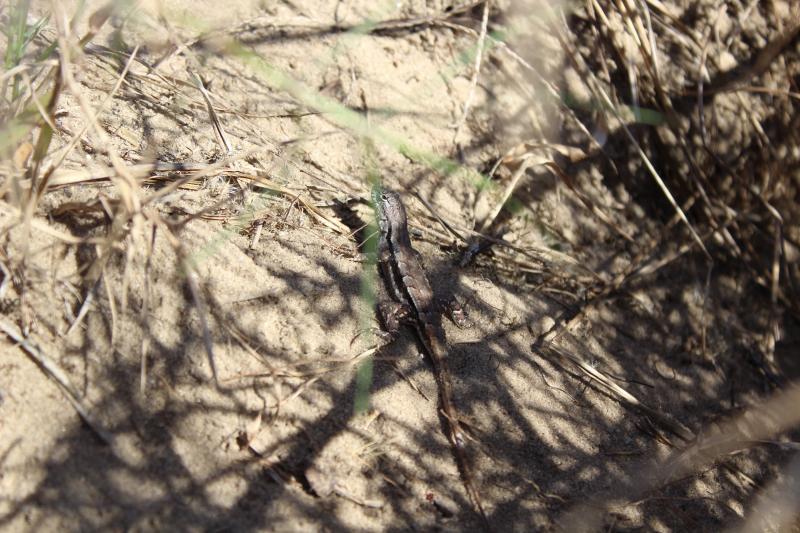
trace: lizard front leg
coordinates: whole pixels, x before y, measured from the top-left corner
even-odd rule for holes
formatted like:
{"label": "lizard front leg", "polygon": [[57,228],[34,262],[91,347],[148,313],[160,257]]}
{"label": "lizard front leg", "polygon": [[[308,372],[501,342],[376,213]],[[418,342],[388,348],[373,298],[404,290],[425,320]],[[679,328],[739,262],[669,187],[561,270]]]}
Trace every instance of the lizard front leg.
{"label": "lizard front leg", "polygon": [[409,317],[411,313],[411,309],[408,304],[394,301],[385,301],[378,304],[378,310],[384,329],[381,333],[384,340],[388,342],[394,339],[399,331],[401,322]]}
{"label": "lizard front leg", "polygon": [[471,328],[474,324],[469,318],[465,310],[455,297],[450,298],[450,299],[438,302],[439,312],[448,316],[448,317],[458,328],[463,329]]}

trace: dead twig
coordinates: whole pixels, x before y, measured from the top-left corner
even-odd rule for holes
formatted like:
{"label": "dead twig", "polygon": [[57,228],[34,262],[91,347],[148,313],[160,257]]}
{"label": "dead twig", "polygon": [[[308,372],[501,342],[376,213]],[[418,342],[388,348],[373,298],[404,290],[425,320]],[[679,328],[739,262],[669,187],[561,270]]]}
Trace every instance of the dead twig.
{"label": "dead twig", "polygon": [[536,350],[543,354],[547,353],[554,354],[563,361],[569,362],[613,395],[626,406],[645,415],[654,421],[664,429],[686,442],[694,440],[694,433],[678,421],[674,421],[665,414],[645,404],[595,367],[586,363],[576,356],[548,341],[550,337],[546,336],[537,344],[544,349]]}
{"label": "dead twig", "polygon": [[473,73],[468,94],[465,100],[462,113],[460,118],[455,125],[455,132],[453,138],[454,144],[457,144],[460,133],[468,115],[470,108],[478,82],[482,62],[484,46],[485,46],[488,23],[488,16],[490,8],[491,0],[485,0],[483,6],[483,10],[480,34],[478,36]]}
{"label": "dead twig", "polygon": [[113,446],[114,440],[113,436],[98,423],[88,408],[84,406],[66,374],[53,360],[22,336],[21,332],[12,325],[0,319],[0,329],[28,355],[47,376],[54,380],[66,398],[89,428],[107,445]]}

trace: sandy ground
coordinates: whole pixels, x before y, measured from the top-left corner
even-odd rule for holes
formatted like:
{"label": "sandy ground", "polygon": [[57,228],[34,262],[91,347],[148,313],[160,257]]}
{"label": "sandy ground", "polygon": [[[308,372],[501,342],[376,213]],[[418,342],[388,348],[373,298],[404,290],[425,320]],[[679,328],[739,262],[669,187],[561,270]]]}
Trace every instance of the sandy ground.
{"label": "sandy ground", "polygon": [[[774,445],[755,446],[697,467],[688,475],[656,483],[656,465],[688,444],[669,430],[679,423],[693,440],[797,375],[797,325],[788,314],[776,317],[784,334],[765,361],[763,332],[769,329],[769,295],[729,263],[716,264],[711,275],[698,253],[670,261],[598,303],[584,306],[593,274],[611,280],[654,242],[658,258],[667,257],[688,240],[620,126],[599,121],[580,66],[567,61],[563,45],[546,29],[541,8],[500,6],[489,19],[508,28],[509,48],[487,46],[477,86],[470,88],[482,6],[457,17],[475,34],[431,22],[363,32],[360,23],[435,16],[447,2],[294,2],[173,2],[125,7],[92,42],[105,46],[141,47],[129,75],[98,116],[106,138],[89,131],[62,166],[102,174],[108,167],[102,146],[111,146],[125,164],[153,161],[223,162],[230,171],[160,197],[117,228],[109,221],[121,210],[119,181],[55,187],[39,203],[35,226],[20,225],[11,201],[0,208],[3,261],[12,274],[0,301],[2,316],[64,370],[82,403],[109,437],[105,443],[82,421],[61,390],[13,341],[0,340],[0,528],[9,531],[283,531],[474,530],[481,526],[467,499],[437,413],[437,384],[410,331],[374,352],[376,268],[360,245],[369,232],[369,174],[404,194],[416,243],[438,294],[463,301],[474,327],[461,330],[446,321],[455,403],[474,433],[470,456],[490,521],[498,531],[575,530],[715,531],[740,524],[790,455]],[[552,142],[581,149],[579,160],[557,156],[593,209],[563,180],[533,164],[519,182],[502,238],[530,252],[525,256],[503,247],[459,268],[459,244],[415,194],[456,229],[471,228],[495,206],[519,161],[502,165],[485,193],[476,184],[501,156],[522,143]],[[666,2],[674,17],[698,31],[713,29],[708,52],[723,64],[746,56],[779,28],[785,2],[754,6],[743,25],[736,1],[726,11]],[[757,93],[720,94],[708,124],[721,158],[740,149],[761,132],[790,160],[792,139],[772,137],[795,119]],[[74,64],[75,80],[90,106],[99,109],[127,60],[96,49]],[[566,323],[553,345],[606,374],[653,411],[635,410],[540,342],[558,321]],[[641,143],[667,177],[685,171],[664,162],[679,148],[664,125],[637,125]],[[67,89],[58,102],[54,151],[83,129],[86,117],[75,94]],[[201,75],[234,152],[227,164],[192,74]],[[574,47],[592,57],[593,29],[584,6],[569,14]],[[688,84],[681,59],[661,57],[664,84],[677,95]],[[612,15],[613,38],[634,63],[643,59]],[[231,178],[233,170],[266,177],[284,192]],[[219,43],[232,36],[244,44],[244,53],[225,53]],[[464,168],[447,174],[436,158],[461,159]],[[92,3],[76,24],[80,36],[98,3]],[[164,181],[139,187],[142,198],[163,190]],[[796,46],[778,68],[797,68]],[[619,59],[600,76],[619,81]],[[734,120],[745,103],[757,121]],[[555,88],[569,95],[570,109],[549,91]],[[88,312],[70,329],[90,292]],[[457,127],[468,99],[472,104],[462,127]]]}

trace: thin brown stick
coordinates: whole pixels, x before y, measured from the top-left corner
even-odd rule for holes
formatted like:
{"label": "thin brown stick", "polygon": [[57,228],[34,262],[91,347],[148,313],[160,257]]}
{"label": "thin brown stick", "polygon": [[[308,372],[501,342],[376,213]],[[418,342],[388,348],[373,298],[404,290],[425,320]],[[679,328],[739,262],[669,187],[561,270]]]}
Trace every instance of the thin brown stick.
{"label": "thin brown stick", "polygon": [[22,336],[21,332],[12,325],[0,319],[0,329],[28,355],[47,376],[54,380],[66,398],[89,428],[107,445],[112,446],[115,438],[99,424],[88,408],[84,406],[65,372],[53,360]]}

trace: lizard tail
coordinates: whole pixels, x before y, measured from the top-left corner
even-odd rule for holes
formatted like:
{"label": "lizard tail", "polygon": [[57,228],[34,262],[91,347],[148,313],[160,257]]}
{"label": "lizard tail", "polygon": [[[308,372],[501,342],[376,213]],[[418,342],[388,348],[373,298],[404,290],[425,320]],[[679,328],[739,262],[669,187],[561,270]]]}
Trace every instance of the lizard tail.
{"label": "lizard tail", "polygon": [[467,496],[473,508],[479,514],[485,531],[491,531],[492,529],[482,504],[482,500],[478,491],[473,481],[474,477],[471,467],[465,454],[465,440],[457,421],[451,420],[445,413],[445,417],[448,421],[451,445]]}

